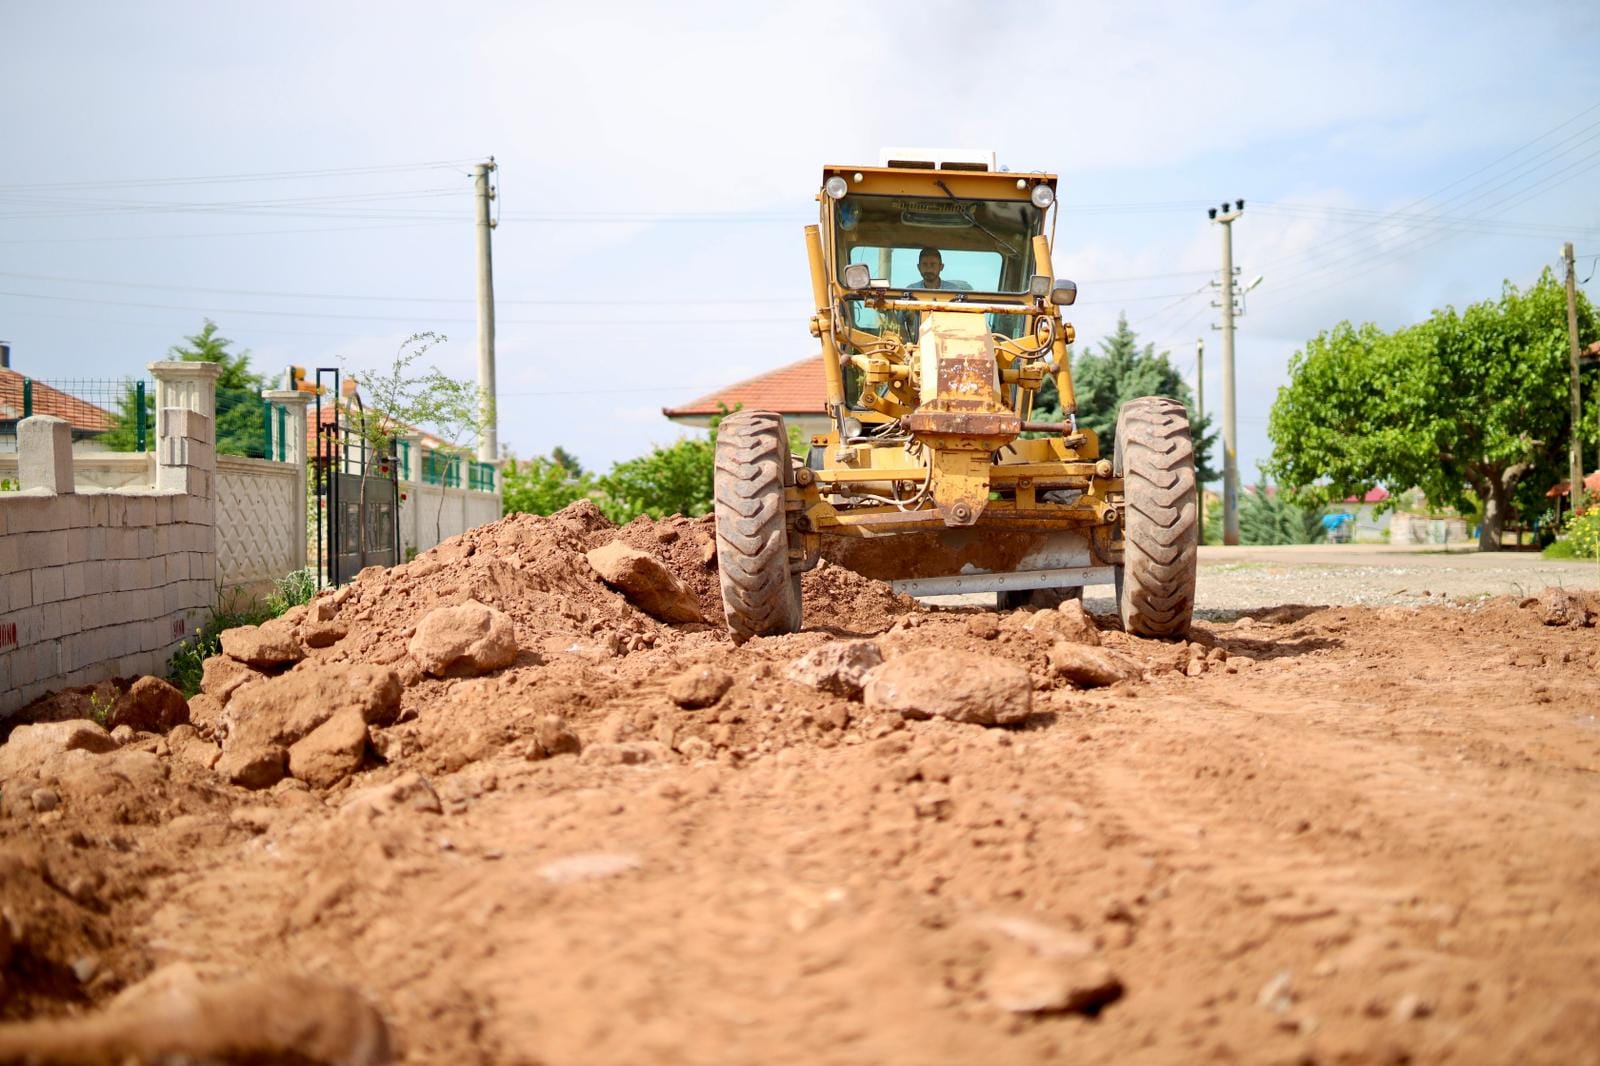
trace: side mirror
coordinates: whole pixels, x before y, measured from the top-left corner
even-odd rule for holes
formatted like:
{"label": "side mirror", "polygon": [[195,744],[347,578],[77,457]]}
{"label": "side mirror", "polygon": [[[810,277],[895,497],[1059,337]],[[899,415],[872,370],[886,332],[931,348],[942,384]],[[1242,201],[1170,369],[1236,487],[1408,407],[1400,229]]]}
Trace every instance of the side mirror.
{"label": "side mirror", "polygon": [[868,288],[871,282],[870,267],[864,263],[857,263],[846,266],[843,275],[844,283],[846,287],[852,290],[860,290]]}
{"label": "side mirror", "polygon": [[1074,282],[1064,279],[1056,279],[1050,293],[1050,301],[1053,305],[1066,306],[1074,304],[1077,296],[1077,287]]}

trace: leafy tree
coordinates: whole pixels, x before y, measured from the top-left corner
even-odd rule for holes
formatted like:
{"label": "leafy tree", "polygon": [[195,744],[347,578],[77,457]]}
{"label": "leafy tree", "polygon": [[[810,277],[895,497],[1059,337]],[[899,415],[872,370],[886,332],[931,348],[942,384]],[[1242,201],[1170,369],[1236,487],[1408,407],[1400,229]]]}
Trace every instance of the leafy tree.
{"label": "leafy tree", "polygon": [[1274,545],[1315,543],[1325,540],[1327,532],[1321,521],[1325,508],[1299,506],[1284,493],[1275,491],[1264,477],[1261,482],[1246,489],[1240,496],[1240,543],[1247,545]]}
{"label": "leafy tree", "polygon": [[[1100,342],[1099,351],[1082,350],[1073,357],[1072,380],[1077,402],[1077,424],[1096,432],[1104,455],[1110,456],[1117,417],[1123,403],[1142,396],[1160,395],[1175,398],[1192,412],[1195,405],[1193,393],[1165,352],[1157,353],[1152,342],[1139,347],[1137,333],[1129,326],[1125,315],[1120,315],[1116,330]],[[1210,415],[1192,422],[1198,480],[1202,483],[1220,479],[1220,472],[1209,465],[1216,438]],[[1036,399],[1033,418],[1043,421],[1058,421],[1063,417],[1054,381],[1048,379]]]}
{"label": "leafy tree", "polygon": [[[444,335],[422,331],[401,342],[389,367],[362,371],[356,375],[364,400],[365,417],[354,426],[378,455],[394,455],[398,436],[416,430],[425,431],[447,443],[477,438],[494,420],[493,406],[473,382],[451,378],[436,367],[416,365],[432,347],[447,340]],[[440,450],[448,457],[456,456],[471,459],[465,449],[450,444]],[[442,539],[442,514],[445,496],[441,492],[436,517],[436,539]]]}
{"label": "leafy tree", "polygon": [[609,473],[597,479],[598,504],[609,519],[620,524],[644,513],[658,519],[674,513],[695,516],[710,512],[712,505],[716,423],[721,419],[714,419],[709,439],[682,437],[670,445],[658,446],[646,455],[617,463]]}
{"label": "leafy tree", "polygon": [[[1544,488],[1566,475],[1566,447],[1571,431],[1568,398],[1568,347],[1564,289],[1548,270],[1525,292],[1507,281],[1499,299],[1479,302],[1459,313],[1451,306],[1435,312],[1427,321],[1388,334],[1369,323],[1356,328],[1346,321],[1314,338],[1290,360],[1290,380],[1272,407],[1268,433],[1274,444],[1273,475],[1304,499],[1320,502],[1362,494],[1376,484],[1420,488],[1431,502],[1469,512],[1481,502],[1480,550],[1498,550],[1504,524],[1512,511],[1537,512]],[[1586,342],[1597,334],[1593,308],[1579,295],[1579,336]]]}
{"label": "leafy tree", "polygon": [[520,512],[548,515],[583,497],[589,496],[595,487],[593,476],[585,472],[573,456],[557,445],[548,457],[536,456],[526,461],[510,460],[502,470],[502,493],[504,509],[507,513]]}
{"label": "leafy tree", "polygon": [[[216,451],[220,454],[263,456],[265,447],[260,393],[268,384],[267,379],[250,371],[250,351],[230,352],[233,341],[219,335],[219,326],[207,317],[200,332],[183,338],[183,343],[171,347],[167,352],[169,359],[217,362],[221,368],[217,383]],[[134,451],[138,445],[138,424],[141,417],[153,435],[155,398],[153,389],[146,389],[144,410],[140,413],[134,385],[127,385],[118,403],[117,424],[98,438],[98,443],[112,451]]]}

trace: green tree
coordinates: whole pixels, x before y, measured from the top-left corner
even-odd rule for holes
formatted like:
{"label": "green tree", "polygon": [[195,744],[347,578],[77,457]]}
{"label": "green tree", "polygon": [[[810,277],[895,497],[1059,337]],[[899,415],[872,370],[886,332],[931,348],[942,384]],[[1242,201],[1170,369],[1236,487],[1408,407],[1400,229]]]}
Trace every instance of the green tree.
{"label": "green tree", "polygon": [[[1498,550],[1505,521],[1518,510],[1530,515],[1541,509],[1543,489],[1565,475],[1566,447],[1572,430],[1568,402],[1568,348],[1564,289],[1548,270],[1525,292],[1507,281],[1499,299],[1478,302],[1460,313],[1448,306],[1421,323],[1388,334],[1369,323],[1356,328],[1346,321],[1314,338],[1290,360],[1290,383],[1280,390],[1268,423],[1274,449],[1271,473],[1303,499],[1319,503],[1361,494],[1380,483],[1395,489],[1419,487],[1431,502],[1469,512],[1481,503],[1480,550]],[[1594,309],[1579,295],[1580,339],[1586,342],[1597,335]]]}
{"label": "green tree", "polygon": [[[447,340],[443,334],[420,332],[401,342],[389,366],[361,371],[356,376],[363,398],[364,418],[354,421],[354,427],[378,455],[394,455],[398,436],[419,429],[447,443],[441,450],[446,456],[471,460],[468,451],[457,442],[477,438],[495,418],[492,404],[473,382],[455,379],[431,365],[417,365],[430,348]],[[445,495],[441,492],[436,517],[436,540],[441,539]]]}
{"label": "green tree", "polygon": [[1326,530],[1321,521],[1325,508],[1300,506],[1281,491],[1275,491],[1263,474],[1262,481],[1241,493],[1239,510],[1240,542],[1246,545],[1275,545],[1316,543],[1326,539]]}
{"label": "green tree", "polygon": [[[218,325],[207,317],[198,333],[184,337],[183,342],[168,349],[168,358],[177,360],[217,362],[221,368],[216,384],[216,449],[218,453],[262,457],[265,446],[260,390],[267,388],[267,379],[252,372],[249,365],[251,353],[247,350],[236,353],[229,350],[234,341],[219,335]],[[139,411],[135,388],[130,383],[119,401],[117,424],[97,439],[102,446],[112,451],[131,451],[137,448],[138,421],[142,416],[148,429],[147,442],[153,448],[155,395],[153,389],[146,389],[144,412]]]}
{"label": "green tree", "polygon": [[[1072,362],[1072,381],[1077,403],[1077,425],[1095,431],[1104,455],[1111,455],[1116,420],[1122,404],[1132,399],[1152,395],[1173,397],[1193,412],[1195,404],[1193,393],[1165,352],[1157,353],[1152,342],[1139,346],[1136,332],[1129,325],[1125,315],[1120,315],[1116,330],[1100,342],[1098,351],[1086,350],[1076,353]],[[1195,447],[1197,479],[1202,483],[1220,479],[1220,473],[1209,465],[1216,437],[1210,415],[1192,421],[1191,430]],[[1063,416],[1053,380],[1048,379],[1036,400],[1033,418],[1043,421],[1059,421]]]}
{"label": "green tree", "polygon": [[644,456],[616,463],[609,473],[597,479],[598,504],[609,519],[620,524],[644,513],[658,519],[673,514],[696,516],[710,512],[712,505],[716,422],[721,419],[714,419],[709,438],[681,437],[670,445],[657,446]]}
{"label": "green tree", "polygon": [[577,500],[590,495],[594,488],[594,478],[586,472],[571,454],[557,445],[548,457],[535,456],[525,461],[510,459],[502,470],[502,491],[504,510],[508,513],[519,512],[549,515]]}

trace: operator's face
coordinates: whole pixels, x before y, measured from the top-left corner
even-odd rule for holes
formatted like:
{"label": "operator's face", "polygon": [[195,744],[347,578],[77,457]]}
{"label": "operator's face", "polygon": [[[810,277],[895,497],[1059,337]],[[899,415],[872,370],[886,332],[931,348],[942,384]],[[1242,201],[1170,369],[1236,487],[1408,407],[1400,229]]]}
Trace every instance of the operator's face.
{"label": "operator's face", "polygon": [[940,283],[940,273],[942,269],[942,258],[936,254],[925,254],[919,257],[918,268],[925,287],[938,287]]}

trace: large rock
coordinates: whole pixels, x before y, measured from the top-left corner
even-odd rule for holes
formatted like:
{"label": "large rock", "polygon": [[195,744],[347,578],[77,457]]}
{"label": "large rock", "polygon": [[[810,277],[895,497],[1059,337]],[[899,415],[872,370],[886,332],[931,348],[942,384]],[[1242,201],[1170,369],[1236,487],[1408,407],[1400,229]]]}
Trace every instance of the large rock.
{"label": "large rock", "polygon": [[226,712],[219,700],[201,691],[187,701],[189,723],[205,735],[214,739],[220,736],[223,722]]}
{"label": "large rock", "polygon": [[669,680],[666,687],[667,694],[677,706],[687,709],[702,709],[717,703],[733,684],[733,678],[728,673],[713,666],[702,665],[688,669]]}
{"label": "large rock", "polygon": [[1004,725],[1023,721],[1031,711],[1032,681],[1025,670],[1010,662],[951,649],[929,648],[913,651],[884,663],[869,674],[862,697],[869,707],[896,710],[908,718],[946,717],[955,721],[984,725]]}
{"label": "large rock", "polygon": [[1016,1013],[1049,1013],[1066,1012],[1095,1013],[1123,996],[1122,982],[1105,962],[1096,958],[1081,959],[1060,957],[1052,958],[1009,956],[997,961],[986,976],[985,990],[991,1002],[1002,1009]]}
{"label": "large rock", "polygon": [[442,812],[442,806],[438,796],[427,779],[415,772],[407,772],[387,783],[351,792],[341,806],[341,814],[367,818],[406,811],[438,814]]}
{"label": "large rock", "polygon": [[316,788],[329,788],[359,769],[364,759],[368,743],[368,726],[358,710],[347,707],[288,748],[288,769],[292,776]]}
{"label": "large rock", "polygon": [[393,1044],[382,1016],[355,990],[317,978],[270,971],[236,975],[214,966],[181,962],[168,965],[120,993],[104,1010],[84,1016],[26,1021],[0,1027],[0,1061],[69,1063],[208,1062],[338,1063],[348,1066],[377,1066],[394,1061]]}
{"label": "large rock", "polygon": [[879,646],[869,641],[835,641],[822,646],[789,664],[787,675],[790,680],[830,694],[849,699],[860,699],[868,674],[884,662]]}
{"label": "large rock", "polygon": [[229,725],[217,771],[235,783],[253,788],[268,787],[283,777],[289,760],[288,749],[332,718],[349,712],[366,724],[390,725],[399,714],[401,685],[394,670],[373,665],[307,664],[282,676],[255,682],[238,690],[228,708]]}
{"label": "large rock", "polygon": [[1557,587],[1547,587],[1542,594],[1542,604],[1544,612],[1544,624],[1552,626],[1584,626],[1592,624],[1592,619],[1588,604],[1583,596],[1570,590]]}
{"label": "large rock", "polygon": [[1094,646],[1101,644],[1098,628],[1085,611],[1079,599],[1065,600],[1057,609],[1016,612],[1006,617],[1007,628],[1014,627],[1027,634],[1048,644],[1059,640]]}
{"label": "large rock", "polygon": [[259,670],[273,672],[290,666],[304,658],[305,653],[291,625],[280,620],[273,620],[258,626],[244,626],[224,631],[220,638],[223,654]]}
{"label": "large rock", "polygon": [[1056,643],[1049,652],[1050,669],[1053,675],[1063,677],[1080,687],[1087,688],[1103,686],[1142,677],[1143,671],[1139,664],[1125,656],[1104,648],[1084,645],[1062,640]]}
{"label": "large rock", "polygon": [[434,676],[468,677],[473,676],[510,665],[516,659],[517,651],[514,624],[503,612],[475,600],[469,600],[457,605],[437,608],[422,617],[408,646],[409,653],[423,671]]}
{"label": "large rock", "polygon": [[656,618],[669,623],[687,623],[704,621],[697,598],[662,562],[647,553],[616,540],[585,553],[590,565],[607,584],[618,589],[637,607]]}
{"label": "large rock", "polygon": [[135,730],[150,732],[164,732],[189,721],[189,707],[181,692],[166,681],[152,676],[142,676],[113,706],[107,722],[112,726],[126,725]]}
{"label": "large rock", "polygon": [[259,680],[264,676],[238,660],[223,655],[209,657],[203,664],[200,691],[216,700],[220,705],[225,706],[234,693],[242,686],[250,682]]}
{"label": "large rock", "polygon": [[287,751],[283,746],[270,744],[226,746],[215,764],[215,770],[232,783],[246,788],[262,789],[272,787],[285,776],[287,765]]}
{"label": "large rock", "polygon": [[82,751],[99,754],[115,751],[119,746],[104,728],[90,720],[74,720],[20,726],[13,730],[7,742],[0,746],[0,781],[32,773],[48,758],[69,751]]}

